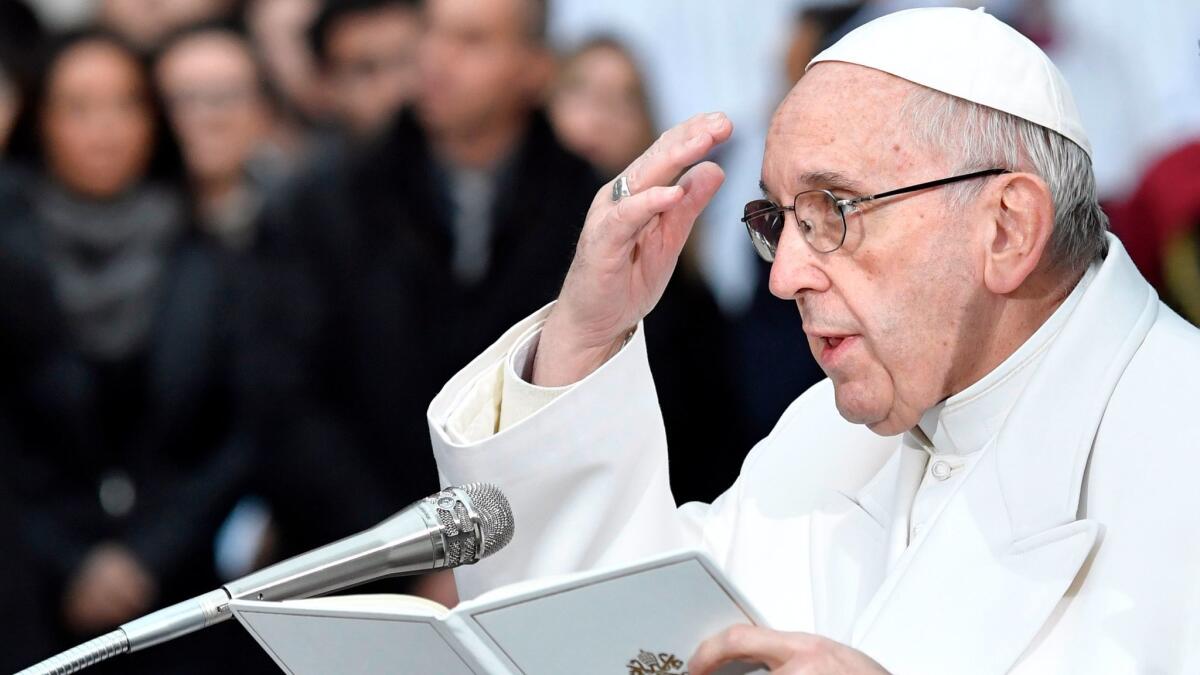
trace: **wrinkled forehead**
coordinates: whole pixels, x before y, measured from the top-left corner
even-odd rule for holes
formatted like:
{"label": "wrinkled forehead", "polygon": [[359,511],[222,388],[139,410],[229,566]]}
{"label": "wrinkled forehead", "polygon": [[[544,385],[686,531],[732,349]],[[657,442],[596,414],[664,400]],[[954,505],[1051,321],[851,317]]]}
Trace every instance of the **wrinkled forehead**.
{"label": "wrinkled forehead", "polygon": [[[902,113],[906,99],[920,87],[902,79],[867,67],[838,62],[822,62],[813,66],[788,95],[775,112],[767,137],[761,180],[769,193],[780,198],[802,190],[817,187],[838,187],[864,194],[894,187],[904,178],[936,173],[939,159],[931,150],[916,143]],[[840,178],[845,185],[819,184],[822,176]]]}

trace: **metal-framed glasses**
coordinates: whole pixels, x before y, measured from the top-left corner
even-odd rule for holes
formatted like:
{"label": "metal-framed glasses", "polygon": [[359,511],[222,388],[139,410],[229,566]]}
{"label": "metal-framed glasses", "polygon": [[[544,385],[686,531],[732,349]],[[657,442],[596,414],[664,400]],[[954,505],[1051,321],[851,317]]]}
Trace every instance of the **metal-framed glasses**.
{"label": "metal-framed glasses", "polygon": [[745,225],[755,250],[764,261],[773,262],[776,250],[785,222],[785,211],[791,211],[795,214],[797,225],[809,245],[818,253],[830,253],[841,247],[845,240],[847,229],[847,215],[852,213],[863,203],[902,194],[938,187],[965,180],[1008,173],[1008,169],[994,168],[921,183],[872,195],[849,198],[839,198],[829,190],[817,189],[801,192],[796,195],[791,206],[782,206],[766,199],[753,200],[746,204],[742,221]]}

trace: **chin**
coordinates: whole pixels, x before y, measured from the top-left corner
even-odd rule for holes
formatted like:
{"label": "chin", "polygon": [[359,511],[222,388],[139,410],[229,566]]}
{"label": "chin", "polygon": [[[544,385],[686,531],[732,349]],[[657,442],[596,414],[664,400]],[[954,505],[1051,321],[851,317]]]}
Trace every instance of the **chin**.
{"label": "chin", "polygon": [[893,397],[884,395],[878,388],[873,388],[864,383],[854,382],[845,382],[841,384],[835,383],[835,401],[838,413],[850,423],[863,425],[879,436],[893,436],[906,432],[917,423],[916,419],[911,420],[903,419],[907,416],[895,409]]}
{"label": "chin", "polygon": [[852,423],[866,425],[874,430],[874,426],[886,422],[890,406],[885,405],[878,394],[862,383],[852,382],[839,383],[835,382],[835,402],[838,412],[843,418]]}
{"label": "chin", "polygon": [[899,435],[911,429],[915,424],[908,424],[894,418],[889,417],[877,422],[871,423],[866,423],[866,426],[874,433],[880,436],[887,437]]}

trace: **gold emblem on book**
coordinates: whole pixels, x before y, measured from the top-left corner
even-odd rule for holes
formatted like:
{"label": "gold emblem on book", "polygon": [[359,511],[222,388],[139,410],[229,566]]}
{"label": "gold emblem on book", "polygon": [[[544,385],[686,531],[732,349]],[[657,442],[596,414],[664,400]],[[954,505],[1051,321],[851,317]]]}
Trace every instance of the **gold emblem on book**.
{"label": "gold emblem on book", "polygon": [[660,653],[656,654],[641,649],[636,659],[632,659],[627,663],[628,675],[648,675],[652,674],[665,675],[688,675],[684,662],[673,654],[667,653]]}

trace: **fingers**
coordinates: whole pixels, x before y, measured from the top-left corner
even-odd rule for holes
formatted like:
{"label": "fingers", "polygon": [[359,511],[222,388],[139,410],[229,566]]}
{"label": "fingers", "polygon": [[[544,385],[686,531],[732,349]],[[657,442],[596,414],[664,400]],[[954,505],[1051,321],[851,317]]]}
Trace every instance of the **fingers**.
{"label": "fingers", "polygon": [[[718,167],[710,162],[698,163],[715,145],[728,139],[732,131],[732,124],[723,113],[709,113],[696,116],[666,132],[624,172],[632,195],[618,201],[615,205],[607,204],[612,186],[601,189],[593,203],[592,213],[602,214],[603,227],[598,236],[609,241],[628,242],[658,215],[673,209],[682,202],[686,206],[668,222],[669,229],[683,232],[685,236],[695,218],[707,204],[723,180],[723,175]],[[676,190],[670,186],[678,179],[682,189]]]}
{"label": "fingers", "polygon": [[707,206],[724,180],[724,172],[712,162],[706,162],[693,167],[679,180],[679,186],[685,191],[677,206],[663,212],[659,220],[661,235],[650,240],[659,243],[664,251],[669,251],[677,256],[690,234],[694,224],[701,213]]}
{"label": "fingers", "polygon": [[628,178],[631,191],[635,193],[657,185],[669,185],[688,167],[703,159],[715,146],[727,140],[732,132],[732,124],[722,112],[697,115],[665,132],[645,153],[631,164],[624,174]]}
{"label": "fingers", "polygon": [[744,624],[734,626],[702,642],[688,662],[690,675],[708,675],[724,664],[734,661],[742,661],[752,663],[761,663],[774,670],[782,666],[793,652],[786,635],[769,629]]}
{"label": "fingers", "polygon": [[707,206],[724,181],[724,171],[713,162],[704,162],[694,166],[685,173],[678,183],[685,193],[679,205],[666,215],[670,222],[676,221],[689,224],[695,221]]}
{"label": "fingers", "polygon": [[609,211],[605,227],[608,235],[623,242],[635,237],[657,215],[662,215],[665,228],[671,233],[672,240],[686,238],[694,222],[716,193],[724,179],[724,172],[713,162],[705,162],[692,167],[680,180],[678,185],[667,187],[657,186],[623,199]]}
{"label": "fingers", "polygon": [[685,195],[684,187],[676,186],[656,186],[637,193],[623,199],[608,211],[603,230],[604,236],[623,242],[633,238],[655,216],[675,207],[681,202]]}

